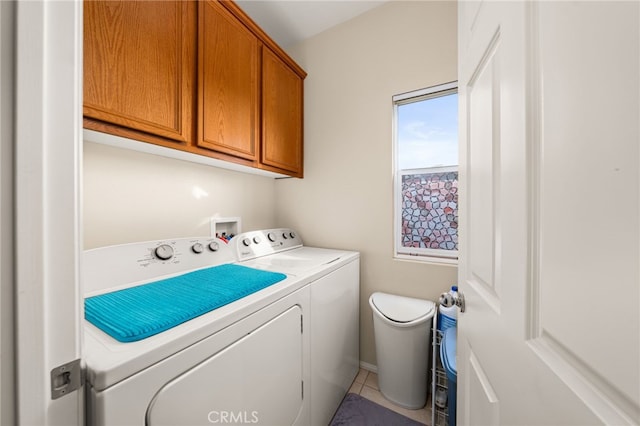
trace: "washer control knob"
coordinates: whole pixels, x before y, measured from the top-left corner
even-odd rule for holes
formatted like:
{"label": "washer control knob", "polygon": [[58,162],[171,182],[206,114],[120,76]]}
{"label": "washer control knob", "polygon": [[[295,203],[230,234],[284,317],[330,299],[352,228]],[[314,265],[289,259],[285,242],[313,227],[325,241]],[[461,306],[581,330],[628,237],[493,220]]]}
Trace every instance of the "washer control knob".
{"label": "washer control knob", "polygon": [[258,236],[257,236],[253,238],[253,242],[256,244],[259,244],[261,242],[261,238]]}
{"label": "washer control knob", "polygon": [[284,239],[288,239],[288,234],[287,233],[283,233],[282,235]]}
{"label": "washer control knob", "polygon": [[204,248],[204,246],[200,243],[194,243],[191,248],[194,253],[199,254],[203,252]]}
{"label": "washer control knob", "polygon": [[245,238],[242,240],[242,244],[247,247],[251,245],[251,240],[249,238]]}
{"label": "washer control knob", "polygon": [[161,260],[168,260],[172,258],[174,254],[174,251],[170,244],[162,244],[156,248],[154,252],[157,258]]}
{"label": "washer control knob", "polygon": [[274,242],[276,241],[276,234],[272,232],[269,232],[267,236],[269,240],[269,241]]}
{"label": "washer control knob", "polygon": [[218,242],[212,241],[214,242],[209,243],[208,247],[212,252],[216,252],[219,248],[219,246]]}
{"label": "washer control knob", "polygon": [[296,234],[294,232],[290,232],[289,235],[291,239],[292,237],[292,239],[296,237]]}

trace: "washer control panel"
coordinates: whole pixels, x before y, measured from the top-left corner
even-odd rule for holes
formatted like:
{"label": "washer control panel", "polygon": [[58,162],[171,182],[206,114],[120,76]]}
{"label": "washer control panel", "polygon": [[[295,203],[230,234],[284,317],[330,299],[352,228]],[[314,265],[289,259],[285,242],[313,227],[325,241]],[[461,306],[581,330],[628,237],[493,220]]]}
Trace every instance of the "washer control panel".
{"label": "washer control panel", "polygon": [[238,261],[243,261],[258,257],[260,257],[303,246],[302,241],[295,231],[287,228],[279,228],[246,232],[238,235],[230,241],[235,250]]}
{"label": "washer control panel", "polygon": [[235,250],[227,243],[217,238],[211,237],[184,238],[118,245],[88,250],[83,253],[83,271],[85,294],[97,293],[107,289],[119,288],[172,275],[176,275],[197,269],[236,261]]}
{"label": "washer control panel", "polygon": [[150,242],[146,254],[137,259],[138,266],[146,267],[157,262],[187,263],[186,267],[196,267],[200,266],[200,260],[204,260],[207,264],[210,262],[215,262],[217,257],[212,255],[219,251],[221,244],[225,245],[227,244],[216,239],[206,238],[200,239],[178,239],[166,241]]}

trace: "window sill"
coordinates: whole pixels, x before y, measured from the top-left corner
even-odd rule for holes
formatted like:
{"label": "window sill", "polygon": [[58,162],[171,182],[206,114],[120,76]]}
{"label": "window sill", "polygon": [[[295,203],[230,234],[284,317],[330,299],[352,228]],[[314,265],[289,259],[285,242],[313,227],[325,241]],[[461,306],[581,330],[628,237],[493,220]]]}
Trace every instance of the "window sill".
{"label": "window sill", "polygon": [[432,264],[440,266],[445,266],[458,267],[458,258],[449,258],[432,256],[418,255],[414,255],[400,254],[396,253],[394,256],[394,260],[405,261],[411,261],[415,262],[422,263]]}

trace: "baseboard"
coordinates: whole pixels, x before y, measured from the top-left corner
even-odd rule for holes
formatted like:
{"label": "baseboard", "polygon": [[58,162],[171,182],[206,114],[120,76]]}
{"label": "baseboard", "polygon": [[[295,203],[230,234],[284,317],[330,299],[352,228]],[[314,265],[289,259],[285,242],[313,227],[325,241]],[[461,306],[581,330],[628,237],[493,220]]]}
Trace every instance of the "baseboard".
{"label": "baseboard", "polygon": [[377,373],[377,366],[369,363],[363,362],[365,361],[360,361],[360,367],[371,372]]}

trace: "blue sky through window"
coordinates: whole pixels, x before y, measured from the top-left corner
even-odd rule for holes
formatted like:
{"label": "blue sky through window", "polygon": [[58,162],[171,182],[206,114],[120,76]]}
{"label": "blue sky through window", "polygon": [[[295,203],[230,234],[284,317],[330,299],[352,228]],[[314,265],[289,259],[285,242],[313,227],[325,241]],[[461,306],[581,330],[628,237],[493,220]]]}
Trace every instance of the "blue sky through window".
{"label": "blue sky through window", "polygon": [[458,100],[457,94],[451,94],[445,96],[399,105],[397,112],[398,152],[398,166],[399,170],[446,166],[454,166],[458,164],[458,122],[457,118]]}

